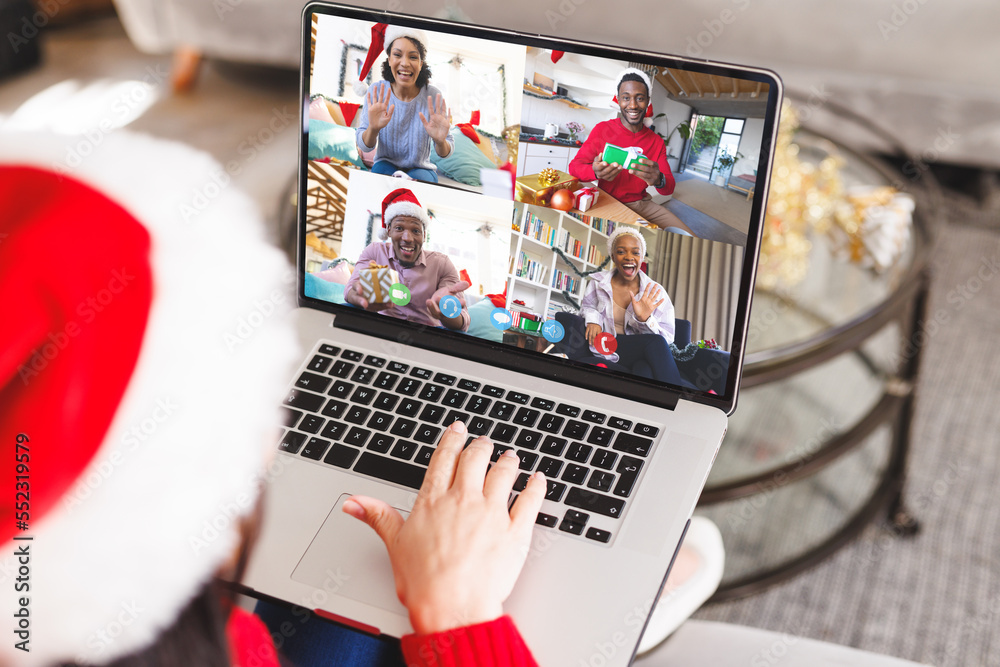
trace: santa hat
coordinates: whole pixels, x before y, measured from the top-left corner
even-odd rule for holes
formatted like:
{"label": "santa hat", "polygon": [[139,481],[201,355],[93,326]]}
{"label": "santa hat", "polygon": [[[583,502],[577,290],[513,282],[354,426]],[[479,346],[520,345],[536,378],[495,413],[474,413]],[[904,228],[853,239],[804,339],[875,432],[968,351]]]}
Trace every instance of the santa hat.
{"label": "santa hat", "polygon": [[[0,566],[9,587],[20,565],[14,552],[27,549],[29,568],[30,653],[17,649],[18,634],[0,644],[0,663],[34,666],[66,662],[105,663],[150,645],[239,546],[239,520],[253,509],[266,463],[277,449],[278,404],[297,345],[287,318],[290,270],[280,251],[268,244],[259,209],[243,194],[218,184],[225,171],[211,157],[186,147],[118,130],[107,135],[82,158],[76,150],[80,138],[0,131],[0,320],[9,325],[0,328],[0,437],[4,476],[13,483],[17,453],[30,488],[30,514],[17,519],[13,490],[0,499],[4,517]],[[0,616],[17,619],[22,594],[0,595]],[[135,171],[123,157],[141,155],[153,171]],[[240,257],[236,267],[225,258]]]}
{"label": "santa hat", "polygon": [[430,219],[427,213],[411,190],[403,187],[390,192],[382,201],[382,221],[381,238],[388,239],[388,230],[394,218],[401,215],[415,218],[421,221],[425,234]]}
{"label": "santa hat", "polygon": [[632,236],[638,240],[640,247],[641,258],[645,258],[646,254],[646,242],[643,236],[637,227],[629,226],[631,225],[619,224],[609,237],[607,243],[607,251],[609,257],[613,256],[614,247],[617,239],[624,235],[628,235]]}
{"label": "santa hat", "polygon": [[426,50],[427,36],[422,30],[396,25],[390,25],[382,23],[376,23],[371,30],[372,38],[368,51],[366,59],[359,72],[357,81],[352,86],[356,94],[363,97],[367,93],[368,86],[365,82],[374,63],[383,50],[387,56],[394,41],[400,37],[404,37],[422,44]]}
{"label": "santa hat", "polygon": [[643,124],[647,127],[651,127],[653,123],[652,119],[654,114],[651,98],[652,92],[652,85],[648,74],[636,68],[628,67],[621,71],[616,78],[615,94],[612,99],[612,106],[616,111],[620,111],[620,105],[617,96],[617,92],[621,85],[626,75],[631,74],[639,76],[646,86],[650,99],[645,112],[643,120]]}

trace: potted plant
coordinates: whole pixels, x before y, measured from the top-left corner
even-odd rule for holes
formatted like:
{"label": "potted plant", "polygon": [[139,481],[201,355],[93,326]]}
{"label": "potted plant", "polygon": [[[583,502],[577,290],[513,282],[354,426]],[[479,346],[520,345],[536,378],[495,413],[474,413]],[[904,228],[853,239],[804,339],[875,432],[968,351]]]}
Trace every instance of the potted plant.
{"label": "potted plant", "polygon": [[571,142],[575,142],[579,141],[577,135],[581,133],[585,129],[585,125],[576,121],[571,121],[566,124],[566,128],[569,133]]}
{"label": "potted plant", "polygon": [[730,154],[726,148],[717,156],[716,163],[719,170],[715,179],[716,185],[723,187],[727,184],[733,165],[745,156],[738,152],[734,155]]}

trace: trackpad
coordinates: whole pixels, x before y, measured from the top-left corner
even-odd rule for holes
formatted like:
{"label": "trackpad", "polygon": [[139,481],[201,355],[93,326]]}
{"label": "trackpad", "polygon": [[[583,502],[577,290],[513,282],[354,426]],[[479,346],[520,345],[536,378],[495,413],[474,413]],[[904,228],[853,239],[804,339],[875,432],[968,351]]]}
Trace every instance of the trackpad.
{"label": "trackpad", "polygon": [[[324,591],[329,595],[339,595],[393,612],[407,615],[405,607],[398,600],[389,558],[384,543],[368,525],[344,513],[341,508],[344,502],[352,494],[342,494],[293,572],[292,579]],[[405,519],[410,512],[397,508]]]}

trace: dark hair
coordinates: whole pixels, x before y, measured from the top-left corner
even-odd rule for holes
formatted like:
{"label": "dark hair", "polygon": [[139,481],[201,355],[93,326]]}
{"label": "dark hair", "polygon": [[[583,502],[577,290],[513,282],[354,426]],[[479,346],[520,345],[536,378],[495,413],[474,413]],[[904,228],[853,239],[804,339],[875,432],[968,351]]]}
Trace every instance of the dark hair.
{"label": "dark hair", "polygon": [[[647,88],[647,97],[650,97],[651,92],[643,79],[637,73],[629,72],[622,77],[618,84],[619,91],[622,83],[629,81],[633,81],[641,83]],[[619,92],[616,90],[616,94]]]}
{"label": "dark hair", "polygon": [[[406,36],[402,36],[396,39],[404,38],[412,42],[416,47],[420,56],[421,62],[421,69],[416,80],[416,85],[418,89],[427,86],[431,77],[431,72],[429,68],[426,64],[426,48],[419,40]],[[391,83],[395,81],[387,58],[382,64],[382,73],[383,79]],[[386,54],[388,55],[395,40],[386,46]]]}

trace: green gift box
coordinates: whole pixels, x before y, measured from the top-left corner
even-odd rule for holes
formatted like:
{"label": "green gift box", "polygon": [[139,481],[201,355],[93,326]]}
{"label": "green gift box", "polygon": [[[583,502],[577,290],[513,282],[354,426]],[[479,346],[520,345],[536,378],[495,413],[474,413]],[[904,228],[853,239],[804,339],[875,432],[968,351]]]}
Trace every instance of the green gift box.
{"label": "green gift box", "polygon": [[623,169],[628,169],[632,162],[643,155],[642,149],[638,147],[634,147],[623,148],[606,142],[602,156],[602,161],[610,164],[614,163],[622,166]]}

